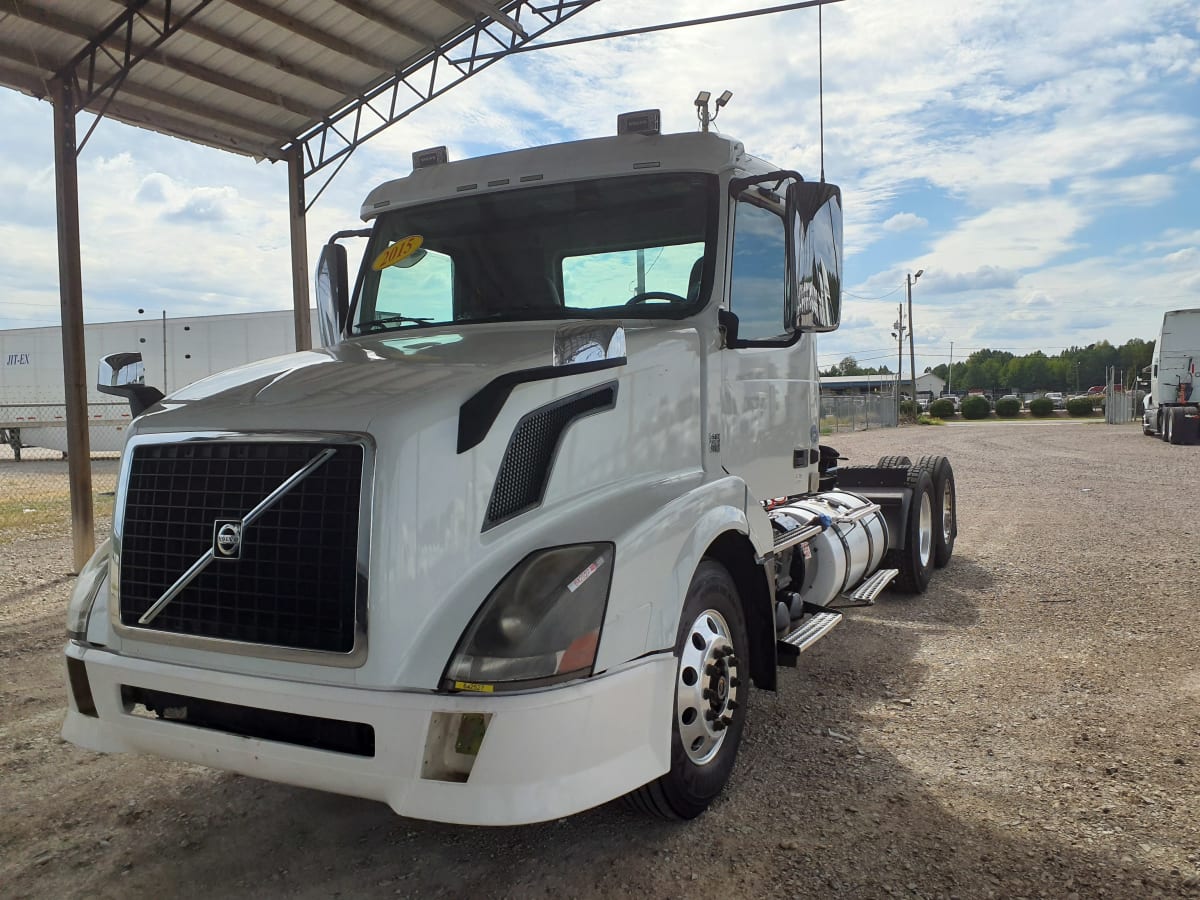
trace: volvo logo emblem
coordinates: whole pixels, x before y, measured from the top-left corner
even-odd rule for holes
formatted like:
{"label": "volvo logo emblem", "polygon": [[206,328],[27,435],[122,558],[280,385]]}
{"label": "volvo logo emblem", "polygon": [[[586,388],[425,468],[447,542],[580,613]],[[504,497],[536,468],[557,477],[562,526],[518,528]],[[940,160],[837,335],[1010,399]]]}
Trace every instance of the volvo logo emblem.
{"label": "volvo logo emblem", "polygon": [[240,558],[242,543],[242,526],[240,520],[217,520],[214,524],[214,546],[215,554],[218,558],[231,559]]}

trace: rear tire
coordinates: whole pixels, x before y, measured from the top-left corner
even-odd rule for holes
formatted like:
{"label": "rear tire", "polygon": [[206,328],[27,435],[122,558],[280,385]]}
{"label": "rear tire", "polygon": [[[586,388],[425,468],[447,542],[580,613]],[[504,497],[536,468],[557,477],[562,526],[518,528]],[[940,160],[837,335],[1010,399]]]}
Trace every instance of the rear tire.
{"label": "rear tire", "polygon": [[671,741],[671,768],[666,774],[628,794],[625,800],[633,809],[666,819],[685,820],[699,816],[722,791],[732,772],[745,722],[750,674],[747,634],[742,606],[734,583],[727,570],[715,561],[705,560],[699,565],[688,589],[677,635],[676,654],[678,661]]}
{"label": "rear tire", "polygon": [[924,593],[929,584],[934,566],[935,535],[934,494],[933,482],[929,472],[924,467],[911,467],[908,473],[907,483],[912,493],[905,528],[905,546],[901,549],[889,550],[883,565],[900,570],[894,584],[900,592],[912,594]]}
{"label": "rear tire", "polygon": [[1184,410],[1180,407],[1171,407],[1167,412],[1167,439],[1168,443],[1178,445],[1183,443],[1183,432],[1185,427],[1182,421]]}
{"label": "rear tire", "polygon": [[951,559],[957,532],[957,504],[955,480],[951,464],[946,456],[920,456],[916,466],[926,468],[933,480],[934,494],[934,563],[937,568],[944,568]]}
{"label": "rear tire", "polygon": [[911,460],[907,455],[885,455],[880,458],[878,464],[878,468],[910,468],[913,464]]}

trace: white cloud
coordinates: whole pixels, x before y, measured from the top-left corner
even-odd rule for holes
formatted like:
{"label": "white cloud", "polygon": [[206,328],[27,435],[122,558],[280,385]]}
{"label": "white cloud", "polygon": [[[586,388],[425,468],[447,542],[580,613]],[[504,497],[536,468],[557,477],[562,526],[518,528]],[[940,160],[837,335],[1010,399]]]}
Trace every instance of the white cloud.
{"label": "white cloud", "polygon": [[894,233],[909,231],[925,227],[929,224],[926,219],[911,213],[904,212],[895,214],[883,222],[881,226],[883,230]]}

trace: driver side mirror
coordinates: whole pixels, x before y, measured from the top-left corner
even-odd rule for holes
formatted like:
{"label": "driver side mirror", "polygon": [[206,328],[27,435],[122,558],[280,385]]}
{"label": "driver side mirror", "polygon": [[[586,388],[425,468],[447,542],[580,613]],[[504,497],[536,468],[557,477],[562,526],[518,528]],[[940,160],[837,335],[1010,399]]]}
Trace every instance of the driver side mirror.
{"label": "driver side mirror", "polygon": [[787,304],[786,321],[793,324],[796,330],[807,332],[827,332],[837,329],[840,323],[843,251],[841,197],[840,188],[832,183],[794,182],[787,188],[786,213],[789,226],[790,288]]}
{"label": "driver side mirror", "polygon": [[161,390],[144,384],[144,364],[140,352],[119,352],[103,356],[98,364],[97,388],[100,392],[126,398],[129,402],[132,416],[136,417],[163,398],[164,394]]}
{"label": "driver side mirror", "polygon": [[320,342],[323,347],[331,347],[339,342],[348,317],[349,297],[347,255],[345,247],[330,240],[322,250],[318,264],[316,280],[316,301]]}

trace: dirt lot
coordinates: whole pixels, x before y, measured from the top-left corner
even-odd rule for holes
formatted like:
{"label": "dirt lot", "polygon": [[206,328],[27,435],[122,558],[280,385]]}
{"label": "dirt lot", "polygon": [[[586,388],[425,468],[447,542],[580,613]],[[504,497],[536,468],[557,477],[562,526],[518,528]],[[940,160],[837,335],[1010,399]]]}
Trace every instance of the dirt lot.
{"label": "dirt lot", "polygon": [[[863,464],[883,453],[947,453],[955,463],[962,517],[956,555],[922,598],[884,595],[876,606],[858,611],[782,678],[779,694],[755,694],[742,752],[728,792],[702,818],[685,825],[647,821],[613,803],[570,819],[538,826],[485,830],[402,820],[382,806],[149,758],[99,756],[63,743],[58,736],[64,702],[59,660],[69,579],[69,540],[49,527],[0,543],[0,895],[52,897],[268,896],[623,897],[961,897],[1126,898],[1200,896],[1200,650],[1196,465],[1200,450],[1143,438],[1137,426],[1062,423],[931,427],[835,435],[826,440]],[[11,489],[11,463],[4,464],[0,486]]]}

